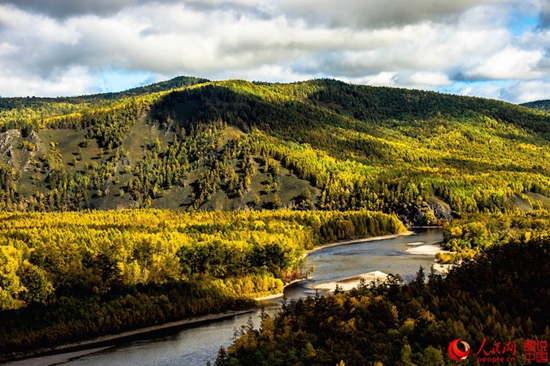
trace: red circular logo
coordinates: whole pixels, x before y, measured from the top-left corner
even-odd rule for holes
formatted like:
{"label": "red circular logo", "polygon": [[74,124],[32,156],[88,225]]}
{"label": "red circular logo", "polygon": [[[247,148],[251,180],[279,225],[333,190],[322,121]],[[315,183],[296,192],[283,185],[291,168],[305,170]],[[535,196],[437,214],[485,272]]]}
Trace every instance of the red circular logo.
{"label": "red circular logo", "polygon": [[[458,361],[460,362],[465,360],[469,354],[470,352],[470,348],[469,344],[459,339],[455,339],[449,344],[448,351],[449,355],[453,360]],[[464,350],[461,350],[458,346],[459,343],[463,344]]]}

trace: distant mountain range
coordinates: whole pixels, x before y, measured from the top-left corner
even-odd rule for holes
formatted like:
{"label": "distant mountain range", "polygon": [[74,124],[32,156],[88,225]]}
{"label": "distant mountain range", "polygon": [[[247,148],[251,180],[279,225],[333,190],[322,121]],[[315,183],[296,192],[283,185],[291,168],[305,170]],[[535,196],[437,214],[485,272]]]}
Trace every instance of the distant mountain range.
{"label": "distant mountain range", "polygon": [[135,207],[155,207],[198,210],[272,209],[285,206],[297,209],[327,209],[348,210],[362,208],[396,213],[403,219],[422,224],[433,223],[462,213],[511,209],[529,210],[547,205],[550,194],[550,115],[546,112],[549,101],[534,102],[519,106],[499,101],[414,90],[354,85],[327,79],[285,84],[232,80],[211,82],[206,79],[179,77],[171,80],[122,92],[63,98],[0,98],[0,207],[12,210],[47,210],[111,209]]}
{"label": "distant mountain range", "polygon": [[524,106],[530,108],[539,109],[545,111],[550,111],[550,100],[541,100],[539,101],[535,101],[522,104]]}

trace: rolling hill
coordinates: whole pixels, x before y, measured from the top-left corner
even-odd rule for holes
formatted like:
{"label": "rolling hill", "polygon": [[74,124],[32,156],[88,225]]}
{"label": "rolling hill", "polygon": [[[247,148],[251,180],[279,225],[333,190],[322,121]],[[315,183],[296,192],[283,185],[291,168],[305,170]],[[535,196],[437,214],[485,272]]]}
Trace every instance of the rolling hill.
{"label": "rolling hill", "polygon": [[0,98],[0,105],[0,207],[9,210],[54,211],[142,207],[203,210],[268,209],[277,208],[339,210],[365,209],[395,213],[412,223],[427,224],[465,213],[514,209],[527,210],[547,206],[550,195],[550,113],[498,101],[413,90],[353,85],[333,80],[320,80],[283,84],[232,80],[211,82],[204,79],[180,77],[169,81],[124,92],[65,98]]}

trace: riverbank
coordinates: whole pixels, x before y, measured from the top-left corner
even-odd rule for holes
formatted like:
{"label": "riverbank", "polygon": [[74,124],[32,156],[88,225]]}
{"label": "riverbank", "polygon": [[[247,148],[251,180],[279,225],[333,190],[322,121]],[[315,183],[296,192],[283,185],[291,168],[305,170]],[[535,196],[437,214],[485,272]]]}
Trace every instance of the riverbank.
{"label": "riverbank", "polygon": [[[260,297],[256,297],[252,300],[258,301],[262,301],[271,300],[279,298],[281,298],[284,296],[284,292],[276,294],[274,294]],[[284,289],[294,284],[309,280],[309,277],[305,278],[302,278],[293,280],[283,286],[283,290]]]}
{"label": "riverbank", "polygon": [[[93,353],[111,346],[118,343],[141,338],[146,335],[152,335],[159,333],[216,321],[240,315],[254,312],[257,309],[251,309],[214,314],[210,314],[190,319],[183,320],[142,328],[117,334],[103,336],[88,340],[46,348],[42,348],[32,351],[0,356],[0,363],[12,366],[25,366],[29,365],[36,366],[56,364],[65,361],[59,361],[60,357],[66,361],[77,356]],[[53,360],[46,361],[45,359],[54,355],[60,356]],[[41,363],[41,358],[45,361]]]}
{"label": "riverbank", "polygon": [[344,245],[355,244],[365,242],[385,240],[394,239],[403,236],[409,236],[414,234],[414,232],[410,232],[395,234],[372,237],[345,241],[341,241],[333,243],[322,245],[310,250],[306,251],[303,257],[307,257],[310,254],[323,249],[333,247]]}
{"label": "riverbank", "polygon": [[284,296],[284,293],[277,293],[279,294],[275,294],[259,297],[253,298],[253,300],[258,301],[264,301],[276,299],[281,298]]}
{"label": "riverbank", "polygon": [[413,225],[408,227],[410,228],[408,229],[442,229],[445,227],[441,225]]}
{"label": "riverbank", "polygon": [[356,287],[363,281],[367,282],[367,283],[376,281],[377,280],[385,280],[388,275],[380,271],[374,271],[368,273],[357,275],[350,277],[344,278],[334,281],[324,283],[314,286],[315,289],[324,290],[335,290],[337,285],[340,290],[344,291],[348,291]]}
{"label": "riverbank", "polygon": [[[413,235],[413,232],[407,232],[405,233],[395,234],[350,240],[331,243],[320,246],[306,252],[303,257],[305,258],[310,254],[323,249],[345,245],[355,244],[364,242],[386,240],[394,239],[401,236],[406,236]],[[280,294],[266,295],[268,296],[258,297],[254,298],[255,301],[262,301],[271,300],[283,297],[285,293],[278,293]],[[285,288],[296,283],[301,282],[308,280],[308,278],[303,278],[301,279],[294,280],[284,285],[284,289]],[[354,286],[350,286],[349,290],[359,284],[360,279],[357,279]],[[330,282],[330,289],[334,289],[336,282]],[[371,280],[369,274],[365,274],[365,280],[369,281]],[[344,279],[337,281],[340,286],[340,281],[344,281],[348,279]],[[347,284],[341,286],[346,288],[349,286]],[[326,289],[325,287],[319,287],[319,289]],[[385,278],[385,273],[384,276],[376,278]],[[363,276],[361,275],[357,276],[354,277]]]}
{"label": "riverbank", "polygon": [[[425,245],[420,245],[413,247],[405,249],[407,253],[417,255],[423,255],[434,256],[434,258],[437,253],[451,253],[448,251],[444,250],[444,248],[439,244],[423,244]],[[412,244],[411,242],[409,245]]]}
{"label": "riverbank", "polygon": [[[329,282],[319,284],[312,287],[317,290],[331,291],[335,290],[337,286],[341,291],[348,291],[356,287],[363,281],[369,282],[373,282],[378,280],[383,281],[387,278],[388,274],[380,271],[374,271],[366,273],[339,279]],[[406,243],[407,249],[405,249],[406,253],[413,255],[431,257],[435,259],[436,253],[451,253],[443,248],[441,244],[428,244],[424,241],[417,241]],[[383,236],[373,238],[352,240],[343,242],[333,243],[316,248],[306,254],[310,254],[314,252],[328,247],[332,247],[349,244],[355,244],[363,242],[376,241],[388,239],[393,239],[401,236],[414,235],[413,231],[407,233]],[[433,266],[435,271],[445,274],[450,269],[450,265],[443,265],[434,262]],[[435,227],[429,227],[430,230]],[[440,229],[438,226],[434,228]]]}

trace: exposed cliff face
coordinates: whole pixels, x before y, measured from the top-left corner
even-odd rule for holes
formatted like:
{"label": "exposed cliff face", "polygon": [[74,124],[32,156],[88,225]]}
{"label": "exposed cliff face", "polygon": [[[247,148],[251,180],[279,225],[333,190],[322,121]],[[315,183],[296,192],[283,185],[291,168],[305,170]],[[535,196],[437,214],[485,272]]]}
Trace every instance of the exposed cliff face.
{"label": "exposed cliff face", "polygon": [[39,137],[36,133],[32,132],[27,136],[23,136],[19,130],[14,129],[1,133],[0,134],[0,162],[5,164],[17,170],[24,172],[28,171],[31,162],[38,154],[44,150]]}
{"label": "exposed cliff face", "polygon": [[452,220],[453,216],[452,214],[452,210],[449,204],[441,200],[436,197],[430,197],[426,199],[429,208],[433,213],[436,218],[441,220],[448,221]]}
{"label": "exposed cliff face", "polygon": [[20,130],[10,130],[0,134],[0,152],[1,156],[9,159],[13,157],[13,150],[21,136]]}

